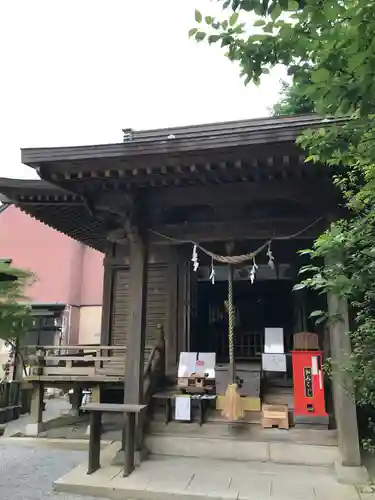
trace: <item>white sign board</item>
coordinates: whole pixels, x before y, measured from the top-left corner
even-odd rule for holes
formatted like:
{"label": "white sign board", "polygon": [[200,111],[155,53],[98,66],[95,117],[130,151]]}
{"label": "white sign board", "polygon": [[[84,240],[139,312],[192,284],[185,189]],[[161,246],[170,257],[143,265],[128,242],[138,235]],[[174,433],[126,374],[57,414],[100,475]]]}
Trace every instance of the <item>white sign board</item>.
{"label": "white sign board", "polygon": [[191,419],[191,400],[190,396],[186,396],[182,395],[180,396],[176,396],[175,399],[175,420],[184,421],[190,421]]}
{"label": "white sign board", "polygon": [[283,328],[270,328],[268,326],[265,330],[265,334],[264,353],[275,353],[277,354],[284,353],[284,335]]}
{"label": "white sign board", "polygon": [[262,365],[263,371],[278,372],[286,372],[286,358],[285,354],[262,353]]}
{"label": "white sign board", "polygon": [[196,372],[197,353],[187,352],[181,352],[179,361],[178,370],[178,378],[190,377],[194,373]]}
{"label": "white sign board", "polygon": [[215,353],[207,353],[203,352],[198,354],[198,359],[196,369],[196,373],[203,373],[208,375],[208,378],[215,378],[216,355]]}
{"label": "white sign board", "polygon": [[316,356],[313,356],[312,359],[312,375],[318,375],[318,360]]}

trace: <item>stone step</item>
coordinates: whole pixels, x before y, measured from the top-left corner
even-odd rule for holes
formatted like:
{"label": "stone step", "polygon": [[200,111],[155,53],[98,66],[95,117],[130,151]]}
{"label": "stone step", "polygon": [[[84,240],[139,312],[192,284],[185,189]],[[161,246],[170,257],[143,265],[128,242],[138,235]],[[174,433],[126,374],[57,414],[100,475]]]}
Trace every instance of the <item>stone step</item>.
{"label": "stone step", "polygon": [[148,424],[147,434],[170,435],[200,437],[206,437],[238,439],[250,441],[270,441],[291,442],[297,444],[307,444],[327,446],[337,446],[337,430],[303,429],[291,428],[288,430],[283,430],[275,428],[269,429],[264,429],[259,425],[251,423],[242,423],[228,424],[227,420],[213,422],[207,422],[200,426],[196,422],[188,423],[172,421],[167,425],[162,421],[153,421]]}
{"label": "stone step", "polygon": [[[146,436],[146,446],[151,454],[170,456],[222,459],[245,461],[272,462],[276,463],[315,466],[332,466],[338,458],[338,450],[336,446],[293,441],[285,438],[280,439],[280,435],[272,433],[275,439],[261,440],[253,439],[236,436],[213,436],[207,435],[208,429],[201,431],[201,435],[192,431],[188,435],[176,432],[153,433]],[[289,431],[285,431],[286,436]],[[204,429],[203,425],[200,429]],[[269,429],[272,431],[277,429]]]}

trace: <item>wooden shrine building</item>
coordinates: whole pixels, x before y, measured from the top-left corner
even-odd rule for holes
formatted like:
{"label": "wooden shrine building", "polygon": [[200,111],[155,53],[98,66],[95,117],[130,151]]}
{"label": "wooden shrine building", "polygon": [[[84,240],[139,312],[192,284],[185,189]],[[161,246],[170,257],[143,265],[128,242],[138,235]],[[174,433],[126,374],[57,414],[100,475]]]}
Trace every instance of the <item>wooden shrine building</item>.
{"label": "wooden shrine building", "polygon": [[[41,180],[0,180],[2,202],[15,204],[36,219],[104,253],[104,285],[101,345],[90,349],[100,351],[89,372],[72,357],[65,365],[48,368],[48,359],[32,381],[61,385],[78,381],[89,386],[123,382],[125,358],[125,400],[130,403],[144,402],[144,379],[157,365],[153,360],[154,353],[159,350],[158,362],[169,380],[176,378],[179,353],[185,351],[211,351],[216,353],[218,362],[225,362],[228,354],[224,306],[227,290],[225,269],[215,262],[215,285],[210,282],[212,262],[208,254],[199,251],[200,266],[195,274],[192,269],[191,260],[194,242],[215,254],[225,255],[230,242],[235,255],[250,253],[271,239],[275,270],[268,268],[266,252],[257,255],[255,280],[252,285],[249,278],[253,261],[236,267],[234,279],[234,300],[236,315],[235,359],[242,363],[258,361],[262,352],[264,327],[282,325],[285,333],[285,350],[291,351],[293,333],[316,327],[309,323],[309,313],[316,308],[316,299],[292,292],[302,260],[297,251],[308,247],[338,213],[340,200],[333,186],[330,169],[323,165],[305,163],[303,153],[295,144],[296,136],[306,129],[322,127],[324,123],[316,116],[282,117],[144,131],[125,130],[123,143],[74,147],[22,149],[22,162],[37,171]],[[333,414],[343,465],[360,466],[356,410],[342,383],[343,374],[337,374],[333,380]],[[346,322],[331,326],[329,335],[319,332],[322,345],[339,364],[349,351]],[[341,312],[347,322],[346,306],[335,297],[328,297],[330,312]]]}

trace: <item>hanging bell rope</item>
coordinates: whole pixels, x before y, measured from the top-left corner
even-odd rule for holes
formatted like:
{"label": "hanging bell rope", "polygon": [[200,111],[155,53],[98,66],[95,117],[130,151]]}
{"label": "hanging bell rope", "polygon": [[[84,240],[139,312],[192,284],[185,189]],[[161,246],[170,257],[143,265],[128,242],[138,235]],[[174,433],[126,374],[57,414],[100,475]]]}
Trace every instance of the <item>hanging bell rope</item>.
{"label": "hanging bell rope", "polygon": [[229,373],[230,381],[224,397],[223,408],[222,415],[230,421],[238,421],[244,417],[244,411],[240,394],[239,395],[236,379],[234,353],[234,332],[235,316],[233,298],[233,270],[232,265],[228,264],[228,333],[229,355]]}
{"label": "hanging bell rope", "polygon": [[231,265],[228,265],[228,335],[230,372],[230,379],[231,383],[235,383],[235,377],[234,354],[234,329],[235,319],[233,299],[233,270]]}

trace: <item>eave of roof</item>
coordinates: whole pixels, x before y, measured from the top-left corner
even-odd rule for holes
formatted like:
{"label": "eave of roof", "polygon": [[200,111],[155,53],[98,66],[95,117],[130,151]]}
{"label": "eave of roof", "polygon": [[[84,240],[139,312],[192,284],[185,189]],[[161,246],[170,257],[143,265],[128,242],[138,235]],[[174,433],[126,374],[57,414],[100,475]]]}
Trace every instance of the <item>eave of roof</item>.
{"label": "eave of roof", "polygon": [[[316,128],[332,124],[344,123],[348,119],[324,120],[314,114],[289,117],[270,117],[259,119],[142,131],[132,131],[131,140],[118,144],[48,148],[22,149],[22,162],[34,168],[40,168],[40,173],[46,180],[26,180],[0,179],[0,202],[13,203],[34,218],[51,227],[100,251],[104,252],[108,244],[106,237],[108,231],[107,222],[100,216],[90,211],[85,196],[87,178],[72,179],[69,172],[64,173],[65,165],[78,171],[85,162],[90,168],[95,159],[106,165],[106,159],[114,158],[114,162],[126,162],[126,157],[133,159],[145,157],[145,163],[149,164],[151,158],[160,154],[162,158],[184,157],[185,153],[201,156],[201,152],[224,149],[224,158],[230,150],[241,151],[241,146],[247,152],[247,146],[269,144],[270,151],[279,144],[287,151],[293,149],[296,137],[306,128]],[[183,173],[184,177],[201,176],[201,173],[189,168],[187,174]],[[104,173],[105,178],[110,178],[113,173],[110,165]],[[153,182],[154,175],[146,175],[148,183]],[[78,190],[75,182],[81,182],[84,188]],[[62,172],[57,175],[59,164],[63,164]],[[163,173],[161,163],[159,175]],[[92,181],[96,182],[96,174]]]}
{"label": "eave of roof", "polygon": [[6,204],[13,204],[33,218],[50,227],[91,247],[103,252],[107,243],[103,221],[90,213],[81,197],[68,192],[43,180],[20,180],[0,178],[0,200]]}
{"label": "eave of roof", "polygon": [[83,146],[41,148],[30,148],[21,150],[21,159],[23,163],[36,168],[43,162],[66,161],[76,161],[88,159],[97,159],[125,157],[133,157],[139,155],[147,155],[215,149],[256,144],[294,141],[297,135],[305,129],[320,127],[324,125],[336,123],[344,123],[348,119],[327,120],[315,115],[301,115],[288,117],[274,117],[183,127],[174,127],[162,129],[139,131],[132,132],[132,139],[121,143]]}

